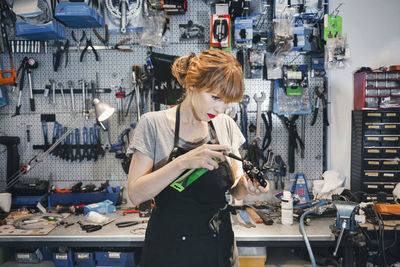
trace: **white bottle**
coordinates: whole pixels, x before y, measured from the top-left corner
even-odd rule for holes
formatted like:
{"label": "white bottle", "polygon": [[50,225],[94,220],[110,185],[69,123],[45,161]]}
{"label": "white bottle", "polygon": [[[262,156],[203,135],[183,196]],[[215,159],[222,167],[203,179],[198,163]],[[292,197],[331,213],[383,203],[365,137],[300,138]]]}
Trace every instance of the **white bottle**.
{"label": "white bottle", "polygon": [[293,201],[292,196],[290,191],[285,190],[281,199],[281,223],[284,225],[292,225],[293,223]]}

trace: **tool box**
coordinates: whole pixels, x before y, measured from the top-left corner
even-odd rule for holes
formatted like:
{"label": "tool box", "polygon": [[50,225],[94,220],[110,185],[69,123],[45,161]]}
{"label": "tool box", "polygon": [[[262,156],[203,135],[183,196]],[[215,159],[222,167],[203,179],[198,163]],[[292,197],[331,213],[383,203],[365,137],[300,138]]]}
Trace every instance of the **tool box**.
{"label": "tool box", "polygon": [[60,23],[55,20],[41,25],[34,25],[23,21],[19,22],[16,22],[16,29],[17,35],[22,36],[28,39],[33,40],[50,40],[65,39],[65,27]]}
{"label": "tool box", "polygon": [[66,2],[62,2],[57,5],[55,9],[55,16],[69,27],[76,28],[83,28],[104,27],[104,19],[96,11],[96,10],[89,6],[85,3],[80,3],[76,2],[74,3]]}
{"label": "tool box", "polygon": [[98,266],[125,266],[134,267],[136,266],[134,256],[134,252],[127,249],[116,250],[110,251],[106,249],[103,250],[105,251],[96,251],[95,254],[95,258]]}

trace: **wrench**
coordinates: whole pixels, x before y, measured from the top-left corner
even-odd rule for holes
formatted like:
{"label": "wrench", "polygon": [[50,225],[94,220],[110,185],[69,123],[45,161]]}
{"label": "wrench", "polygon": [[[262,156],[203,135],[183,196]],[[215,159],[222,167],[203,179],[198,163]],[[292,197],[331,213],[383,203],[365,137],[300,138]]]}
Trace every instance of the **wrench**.
{"label": "wrench", "polygon": [[64,105],[67,106],[67,105],[64,94],[64,87],[62,83],[60,81],[58,84],[59,89],[61,93]]}
{"label": "wrench", "polygon": [[240,105],[241,119],[241,131],[244,136],[246,140],[244,144],[243,145],[244,148],[247,148],[247,105],[248,105],[250,101],[250,97],[248,95],[244,95],[242,101],[238,104]]}
{"label": "wrench", "polygon": [[51,79],[48,81],[50,81],[52,92],[52,101],[53,103],[51,104],[56,104],[55,93],[56,88],[56,84],[55,80]]}
{"label": "wrench", "polygon": [[257,97],[257,94],[254,94],[254,100],[256,101],[257,105],[257,111],[256,128],[256,133],[255,140],[260,141],[258,140],[262,140],[261,137],[260,133],[261,123],[261,119],[262,103],[265,101],[266,97],[266,96],[263,91],[261,94],[261,97]]}
{"label": "wrench", "polygon": [[75,111],[74,93],[73,85],[73,81],[69,80],[68,82],[68,86],[70,91],[71,99],[72,111]]}

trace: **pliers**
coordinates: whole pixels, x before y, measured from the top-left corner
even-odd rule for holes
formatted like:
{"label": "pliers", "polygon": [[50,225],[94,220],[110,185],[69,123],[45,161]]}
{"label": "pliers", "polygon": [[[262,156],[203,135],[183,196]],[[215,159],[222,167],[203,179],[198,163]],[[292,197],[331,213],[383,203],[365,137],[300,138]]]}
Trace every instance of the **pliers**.
{"label": "pliers", "polygon": [[93,28],[93,31],[97,38],[107,47],[109,46],[108,41],[109,43],[109,33],[108,26],[109,25],[105,24],[105,36],[104,38],[98,33],[96,29]]}
{"label": "pliers", "polygon": [[85,38],[86,37],[86,33],[87,32],[83,31],[81,36],[79,40],[76,37],[74,33],[74,31],[72,31],[71,34],[74,41],[75,42],[79,52],[80,50],[80,46],[82,42]]}
{"label": "pliers", "polygon": [[86,45],[84,49],[82,50],[80,58],[80,62],[82,62],[85,54],[87,51],[89,46],[90,46],[95,56],[96,61],[99,61],[99,57],[98,54],[93,45],[91,39],[86,39]]}
{"label": "pliers", "polygon": [[57,71],[61,63],[62,58],[65,53],[65,66],[66,68],[68,64],[69,50],[69,40],[67,39],[65,43],[64,43],[60,41],[56,41],[55,44],[57,48],[56,52],[57,53],[53,54],[53,67],[54,71]]}
{"label": "pliers", "polygon": [[312,120],[310,124],[312,127],[315,123],[318,115],[319,109],[319,104],[320,100],[322,102],[323,110],[323,122],[324,126],[329,126],[329,123],[327,115],[327,101],[326,97],[327,93],[327,88],[324,83],[324,85],[322,90],[321,92],[321,87],[315,87],[315,96],[316,94],[314,108],[313,112],[313,116]]}
{"label": "pliers", "polygon": [[126,38],[120,41],[114,46],[111,48],[117,50],[121,52],[133,52],[133,50],[132,49],[120,48],[118,47],[120,46],[127,42],[131,40],[131,38]]}

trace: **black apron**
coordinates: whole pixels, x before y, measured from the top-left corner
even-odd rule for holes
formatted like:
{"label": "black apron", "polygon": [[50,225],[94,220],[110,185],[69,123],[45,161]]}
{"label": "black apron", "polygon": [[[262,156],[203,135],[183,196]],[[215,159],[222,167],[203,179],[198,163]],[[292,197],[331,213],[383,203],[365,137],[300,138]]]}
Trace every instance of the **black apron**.
{"label": "black apron", "polygon": [[[234,237],[230,217],[230,207],[227,203],[225,193],[233,184],[233,175],[229,165],[226,161],[219,164],[219,168],[212,171],[208,171],[180,193],[169,185],[155,197],[155,205],[148,223],[140,267],[187,267],[191,266],[206,267],[231,267],[233,263]],[[180,106],[177,106],[174,143],[174,148],[171,153],[168,162],[188,151],[178,146],[179,136]],[[210,121],[209,126],[211,132],[218,143],[214,127]]]}

